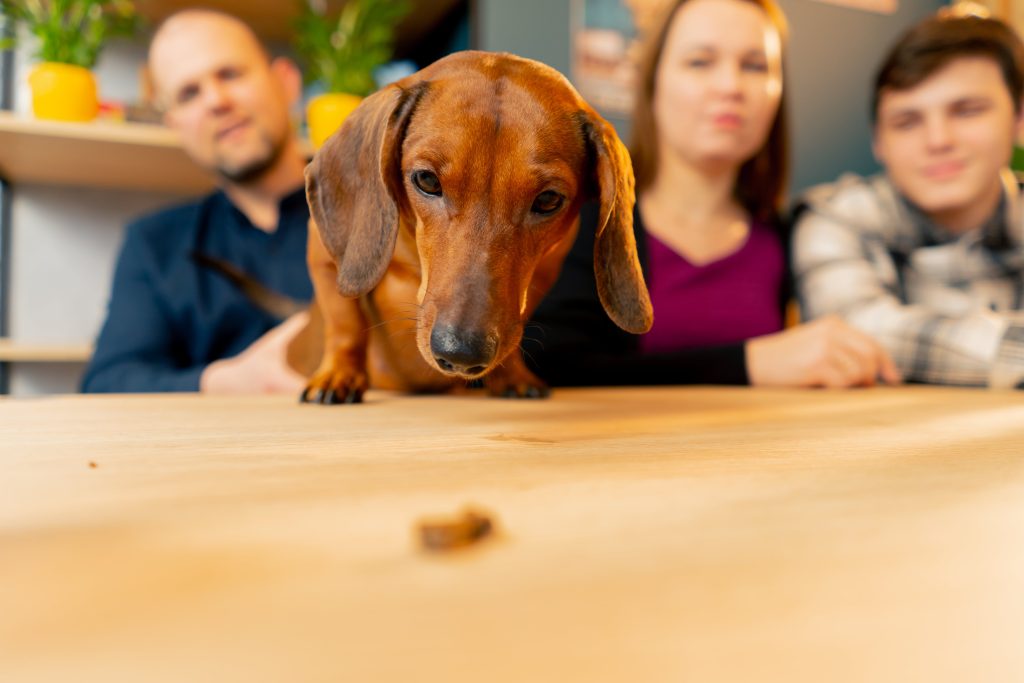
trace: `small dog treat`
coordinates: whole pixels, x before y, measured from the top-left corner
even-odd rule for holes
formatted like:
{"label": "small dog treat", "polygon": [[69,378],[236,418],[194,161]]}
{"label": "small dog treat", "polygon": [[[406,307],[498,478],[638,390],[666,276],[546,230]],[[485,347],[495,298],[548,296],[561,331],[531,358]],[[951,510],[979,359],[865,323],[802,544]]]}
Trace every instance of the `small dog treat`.
{"label": "small dog treat", "polygon": [[438,517],[421,520],[418,524],[419,539],[425,550],[438,552],[449,551],[469,546],[491,534],[494,528],[491,516],[476,509],[466,508],[460,514],[447,517]]}

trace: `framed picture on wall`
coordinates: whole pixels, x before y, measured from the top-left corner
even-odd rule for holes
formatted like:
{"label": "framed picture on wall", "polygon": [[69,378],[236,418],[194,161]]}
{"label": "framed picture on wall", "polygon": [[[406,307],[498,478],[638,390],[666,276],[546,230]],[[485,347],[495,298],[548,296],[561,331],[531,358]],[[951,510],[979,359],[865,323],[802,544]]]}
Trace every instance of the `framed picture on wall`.
{"label": "framed picture on wall", "polygon": [[631,113],[641,39],[663,6],[666,0],[572,0],[571,10],[572,80],[583,97],[593,106],[606,114],[627,115]]}
{"label": "framed picture on wall", "polygon": [[818,0],[819,2],[881,14],[894,14],[898,8],[898,0]]}

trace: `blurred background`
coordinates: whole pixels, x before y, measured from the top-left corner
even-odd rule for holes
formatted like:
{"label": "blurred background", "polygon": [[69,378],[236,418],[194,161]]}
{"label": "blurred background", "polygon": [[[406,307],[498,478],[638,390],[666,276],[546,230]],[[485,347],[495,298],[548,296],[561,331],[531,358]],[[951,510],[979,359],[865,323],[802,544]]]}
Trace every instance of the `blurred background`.
{"label": "blurred background", "polygon": [[[129,36],[110,36],[92,68],[101,101],[98,120],[83,124],[34,119],[28,78],[37,61],[33,39],[22,26],[16,45],[0,55],[0,393],[24,395],[75,391],[84,362],[104,314],[113,264],[126,222],[147,211],[208,191],[212,181],[188,163],[167,131],[141,122],[154,119],[143,70],[147,40],[162,18],[190,6],[212,7],[237,15],[250,24],[275,53],[302,58],[300,14],[312,10],[330,18],[344,9],[345,0],[210,0],[196,3],[179,0],[120,0],[136,14]],[[379,84],[402,76],[456,50],[469,49],[510,52],[545,62],[569,76],[581,91],[629,139],[629,58],[635,51],[636,27],[660,0],[411,0],[394,21],[390,57],[372,71]],[[878,168],[871,154],[868,109],[870,79],[885,49],[909,26],[949,3],[935,0],[778,0],[791,23],[788,62],[791,138],[793,142],[791,193],[834,179],[844,171],[870,174]],[[1020,0],[987,0],[990,11],[1022,27]],[[322,82],[307,85],[309,98],[325,90]],[[295,111],[296,125],[304,125],[304,110]]]}

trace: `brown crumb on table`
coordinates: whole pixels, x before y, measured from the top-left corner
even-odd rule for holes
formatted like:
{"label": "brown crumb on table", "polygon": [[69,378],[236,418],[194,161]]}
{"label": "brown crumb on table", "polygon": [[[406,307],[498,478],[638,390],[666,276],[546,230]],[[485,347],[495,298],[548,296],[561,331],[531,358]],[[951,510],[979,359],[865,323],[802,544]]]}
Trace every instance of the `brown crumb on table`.
{"label": "brown crumb on table", "polygon": [[88,465],[90,469],[91,468],[96,468],[98,467],[97,463],[93,461],[89,461]]}
{"label": "brown crumb on table", "polygon": [[438,517],[420,520],[418,524],[418,534],[421,545],[428,551],[449,551],[469,546],[485,538],[494,531],[494,524],[490,515],[479,510],[467,508],[459,514],[445,517]]}

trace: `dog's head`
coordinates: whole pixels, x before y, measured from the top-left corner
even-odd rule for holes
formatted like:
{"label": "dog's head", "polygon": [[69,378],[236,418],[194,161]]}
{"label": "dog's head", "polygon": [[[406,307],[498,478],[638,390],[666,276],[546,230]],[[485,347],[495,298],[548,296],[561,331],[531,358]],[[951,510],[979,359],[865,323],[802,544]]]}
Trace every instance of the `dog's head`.
{"label": "dog's head", "polygon": [[443,372],[471,377],[484,374],[518,346],[526,317],[535,273],[558,268],[574,236],[580,205],[590,194],[599,193],[601,210],[595,252],[595,273],[600,298],[609,316],[622,328],[638,334],[650,328],[653,314],[637,257],[632,225],[633,175],[628,153],[609,124],[593,111],[559,72],[534,61],[508,55],[465,51],[448,57],[366,99],[316,155],[306,172],[308,204],[323,241],[338,266],[338,288],[344,296],[361,296],[375,287],[387,270],[400,229],[413,230],[422,267],[416,343],[425,359]]}

